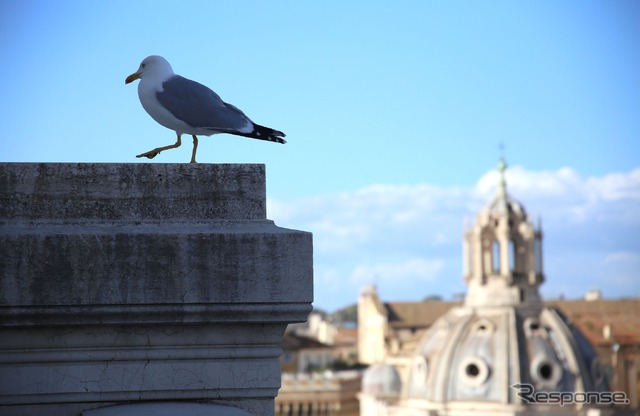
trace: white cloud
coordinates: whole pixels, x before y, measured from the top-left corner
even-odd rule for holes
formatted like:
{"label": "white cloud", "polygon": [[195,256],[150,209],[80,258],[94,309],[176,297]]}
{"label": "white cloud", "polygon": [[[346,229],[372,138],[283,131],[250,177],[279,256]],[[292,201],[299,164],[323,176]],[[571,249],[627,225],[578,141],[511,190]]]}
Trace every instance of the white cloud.
{"label": "white cloud", "polygon": [[[497,172],[491,171],[482,176],[473,188],[445,187],[429,184],[375,184],[357,190],[288,201],[268,199],[268,216],[279,225],[313,232],[316,277],[316,302],[318,306],[331,309],[355,302],[354,295],[362,284],[375,280],[392,287],[393,281],[402,281],[405,292],[393,295],[417,300],[429,293],[440,293],[447,298],[454,291],[465,290],[460,271],[463,218],[473,222],[478,211],[494,195],[498,178]],[[530,171],[516,165],[506,172],[507,191],[524,205],[534,222],[540,214],[544,220],[547,287],[568,287],[576,293],[563,292],[565,296],[582,296],[584,285],[574,283],[588,278],[585,274],[592,274],[594,284],[601,280],[596,274],[606,255],[611,263],[623,253],[640,252],[640,170],[585,178],[569,167],[551,171]],[[617,275],[627,277],[638,270],[638,260],[616,261],[615,266]],[[604,293],[613,296],[625,294],[625,280]]]}
{"label": "white cloud", "polygon": [[636,169],[626,174],[622,173],[609,174],[601,178],[588,178],[587,185],[595,190],[598,197],[604,200],[626,200],[640,202],[640,169]]}
{"label": "white cloud", "polygon": [[637,270],[640,278],[640,253],[634,252],[627,252],[624,251],[612,253],[606,256],[604,262],[607,264],[616,264],[625,263],[630,262],[628,263],[633,263],[639,266],[636,270]]}
{"label": "white cloud", "polygon": [[[535,196],[558,196],[563,194],[570,190],[576,191],[583,187],[582,181],[578,174],[570,168],[566,167],[553,171],[528,171],[519,166],[515,166],[506,171],[505,177],[508,189],[514,194],[517,195],[525,192],[530,195]],[[481,177],[476,186],[477,191],[481,195],[487,195],[493,192],[498,182],[499,175],[497,171],[490,171]]]}
{"label": "white cloud", "polygon": [[444,265],[444,261],[440,259],[430,260],[422,258],[413,258],[404,261],[393,263],[385,263],[365,264],[357,266],[351,274],[350,280],[361,285],[374,281],[380,280],[391,281],[400,281],[415,280],[425,282],[432,282],[438,277]]}
{"label": "white cloud", "polygon": [[[584,178],[571,168],[564,167],[554,171],[528,171],[518,165],[505,172],[508,191],[525,205],[529,212],[557,222],[585,222],[591,220],[599,220],[603,218],[621,217],[624,222],[640,221],[638,206],[640,202],[640,168],[626,173],[616,173],[598,177]],[[475,186],[475,196],[486,198],[491,195],[498,180],[498,172],[492,171],[482,176]]]}

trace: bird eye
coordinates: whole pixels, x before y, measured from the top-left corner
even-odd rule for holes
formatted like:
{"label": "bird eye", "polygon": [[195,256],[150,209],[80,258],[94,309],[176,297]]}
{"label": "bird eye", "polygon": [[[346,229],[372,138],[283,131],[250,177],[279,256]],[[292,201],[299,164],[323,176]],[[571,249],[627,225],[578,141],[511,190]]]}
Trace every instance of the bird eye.
{"label": "bird eye", "polygon": [[142,63],[141,66],[141,68],[145,68],[146,64],[144,63]]}

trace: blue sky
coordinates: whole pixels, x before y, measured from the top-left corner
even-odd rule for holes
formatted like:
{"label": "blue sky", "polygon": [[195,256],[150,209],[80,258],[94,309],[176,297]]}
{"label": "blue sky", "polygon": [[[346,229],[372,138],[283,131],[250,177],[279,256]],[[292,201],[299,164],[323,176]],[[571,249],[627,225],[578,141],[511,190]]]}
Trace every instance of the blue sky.
{"label": "blue sky", "polygon": [[[640,169],[640,4],[636,1],[534,1],[280,2],[0,1],[0,74],[5,81],[2,90],[0,161],[143,162],[134,155],[174,141],[173,133],[156,124],[140,106],[135,85],[124,85],[124,77],[135,71],[143,57],[159,53],[171,62],[175,72],[209,86],[257,122],[287,132],[288,143],[284,146],[224,135],[201,139],[197,160],[204,163],[266,163],[270,217],[280,225],[313,231],[315,240],[316,306],[331,309],[353,302],[361,285],[375,280],[385,300],[415,300],[434,293],[447,297],[464,290],[461,275],[461,241],[463,216],[471,219],[493,191],[499,142],[505,143],[510,192],[544,220],[547,279],[543,295],[576,297],[595,286],[607,296],[640,296]],[[188,162],[191,150],[189,140],[186,146],[160,154],[152,163]]]}

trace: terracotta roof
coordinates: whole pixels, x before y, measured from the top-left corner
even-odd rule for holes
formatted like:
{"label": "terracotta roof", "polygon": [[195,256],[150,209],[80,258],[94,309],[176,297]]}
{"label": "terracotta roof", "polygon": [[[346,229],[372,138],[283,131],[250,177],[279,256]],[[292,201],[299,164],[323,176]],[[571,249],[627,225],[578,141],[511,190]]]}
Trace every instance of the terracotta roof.
{"label": "terracotta roof", "polygon": [[590,301],[580,299],[576,300],[553,300],[545,301],[545,305],[550,306],[556,306],[564,310],[568,313],[583,313],[587,312],[610,313],[615,313],[636,314],[636,316],[640,316],[640,299],[605,299]]}
{"label": "terracotta roof", "polygon": [[[547,305],[557,307],[563,311],[588,339],[593,345],[611,345],[616,342],[622,345],[640,344],[640,300],[630,299],[622,299],[618,300],[608,300],[586,301],[582,300],[568,301],[552,301],[546,302]],[[608,340],[604,336],[603,330],[606,325],[610,326],[611,336]]]}
{"label": "terracotta roof", "polygon": [[334,345],[344,346],[345,345],[356,345],[358,340],[358,333],[357,328],[338,328],[336,333],[334,337]]}
{"label": "terracotta roof", "polygon": [[434,301],[430,300],[419,302],[394,302],[384,303],[390,327],[394,329],[413,328],[425,328],[430,326],[441,316],[454,306],[460,306],[461,302]]}
{"label": "terracotta roof", "polygon": [[285,333],[282,340],[280,344],[281,348],[285,351],[297,351],[305,349],[332,349],[332,346],[322,343],[314,339],[307,337],[298,335],[291,333]]}

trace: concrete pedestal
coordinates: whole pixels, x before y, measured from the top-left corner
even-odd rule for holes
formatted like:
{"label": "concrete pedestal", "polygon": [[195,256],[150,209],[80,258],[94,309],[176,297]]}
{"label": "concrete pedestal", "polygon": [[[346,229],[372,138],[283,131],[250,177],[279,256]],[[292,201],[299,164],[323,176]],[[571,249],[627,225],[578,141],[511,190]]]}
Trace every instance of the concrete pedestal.
{"label": "concrete pedestal", "polygon": [[26,164],[0,163],[0,414],[21,415],[41,414],[67,416],[91,413],[91,409],[125,403],[147,403],[150,409],[165,401],[233,406],[254,415],[273,415],[273,401],[280,385],[279,342],[287,323],[305,320],[312,303],[312,234],[278,227],[267,219],[264,165],[102,164]]}

